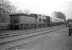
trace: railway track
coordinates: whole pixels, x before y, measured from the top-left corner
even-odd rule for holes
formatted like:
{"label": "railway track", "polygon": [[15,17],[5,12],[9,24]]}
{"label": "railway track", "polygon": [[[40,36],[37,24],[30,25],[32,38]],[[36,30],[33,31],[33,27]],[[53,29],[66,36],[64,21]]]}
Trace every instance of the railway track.
{"label": "railway track", "polygon": [[9,42],[19,39],[20,39],[24,38],[22,39],[27,38],[25,39],[32,37],[40,35],[47,32],[47,33],[59,30],[59,29],[66,28],[64,27],[60,27],[58,28],[52,28],[48,30],[41,31],[29,34],[30,35],[24,35],[14,36],[6,37],[2,39],[0,39],[0,44],[5,43],[3,42],[7,43],[5,42]]}
{"label": "railway track", "polygon": [[26,30],[22,30],[10,31],[5,33],[1,33],[0,35],[0,39],[3,38],[15,36],[26,35],[33,33],[39,32],[43,31],[41,32],[46,31],[52,29],[55,27],[60,27],[58,26],[55,26],[51,27],[38,29]]}
{"label": "railway track", "polygon": [[9,39],[9,41],[4,41],[6,40],[2,41],[0,39],[0,45],[4,45],[4,47],[5,48],[1,49],[0,50],[5,50],[7,48],[8,49],[21,44],[18,44],[20,41],[24,43],[25,38],[26,39],[29,39],[33,37],[33,38],[41,35],[48,34],[48,33],[56,31],[60,29],[64,28],[66,27],[60,27],[56,29],[53,29],[49,31],[38,32],[33,34],[27,35],[22,35],[20,36],[21,38],[16,37],[18,38],[14,40],[10,39],[12,40]]}

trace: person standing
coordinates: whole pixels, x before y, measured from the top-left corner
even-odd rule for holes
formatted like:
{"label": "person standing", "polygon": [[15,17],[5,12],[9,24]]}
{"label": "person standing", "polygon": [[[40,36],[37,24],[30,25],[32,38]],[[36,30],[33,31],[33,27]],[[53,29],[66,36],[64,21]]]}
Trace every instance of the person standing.
{"label": "person standing", "polygon": [[70,20],[68,23],[69,32],[68,30],[68,35],[71,36],[72,34],[72,22]]}

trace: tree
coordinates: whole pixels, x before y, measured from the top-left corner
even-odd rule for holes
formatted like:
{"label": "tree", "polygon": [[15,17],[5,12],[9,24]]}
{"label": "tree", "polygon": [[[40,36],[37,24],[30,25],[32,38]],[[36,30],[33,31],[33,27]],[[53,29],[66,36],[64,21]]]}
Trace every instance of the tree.
{"label": "tree", "polygon": [[9,18],[9,14],[11,14],[14,10],[15,12],[15,7],[11,5],[9,1],[7,0],[0,0],[0,23],[6,23],[7,22],[8,23]]}
{"label": "tree", "polygon": [[10,1],[8,0],[0,0],[0,8],[1,8],[6,11],[6,12],[11,13],[15,12],[16,9],[15,6],[11,5]]}
{"label": "tree", "polygon": [[63,19],[67,27],[66,20],[66,15],[65,17],[64,13],[60,12],[55,12],[57,11],[53,12],[53,16],[57,18]]}
{"label": "tree", "polygon": [[54,17],[62,19],[65,19],[67,17],[61,12],[55,12],[57,11],[53,12]]}

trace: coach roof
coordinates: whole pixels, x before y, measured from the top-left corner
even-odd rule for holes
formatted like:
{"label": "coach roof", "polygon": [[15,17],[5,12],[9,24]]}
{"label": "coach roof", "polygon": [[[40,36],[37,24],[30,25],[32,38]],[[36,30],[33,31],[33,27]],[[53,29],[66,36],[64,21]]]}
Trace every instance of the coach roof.
{"label": "coach roof", "polygon": [[34,17],[36,18],[37,16],[37,14],[28,14],[20,13],[16,13],[14,14],[10,14],[10,16],[23,16]]}

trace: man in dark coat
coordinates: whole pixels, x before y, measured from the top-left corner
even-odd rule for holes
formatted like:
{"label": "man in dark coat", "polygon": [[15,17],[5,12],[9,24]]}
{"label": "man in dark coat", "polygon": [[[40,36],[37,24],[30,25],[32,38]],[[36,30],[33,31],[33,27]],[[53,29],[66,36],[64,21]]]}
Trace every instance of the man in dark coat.
{"label": "man in dark coat", "polygon": [[72,32],[72,22],[70,21],[68,22],[69,34],[67,35],[71,36]]}

